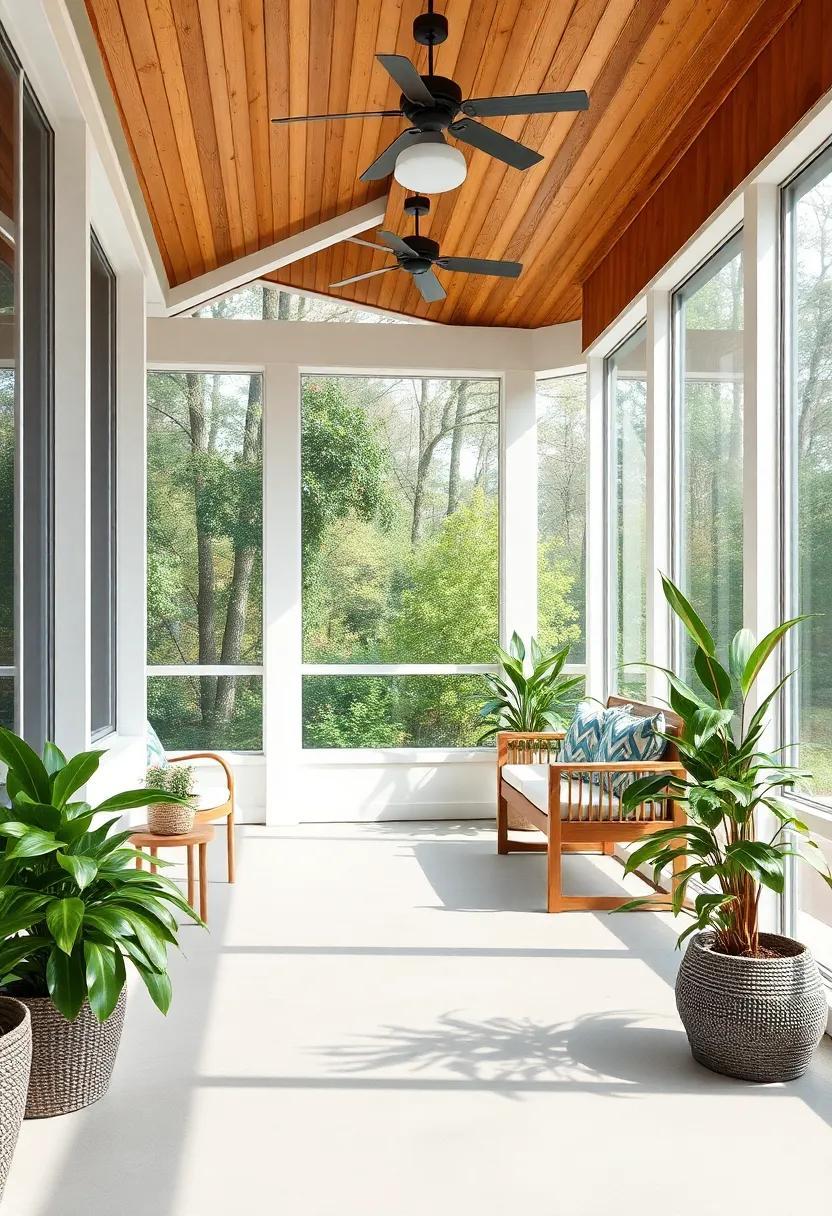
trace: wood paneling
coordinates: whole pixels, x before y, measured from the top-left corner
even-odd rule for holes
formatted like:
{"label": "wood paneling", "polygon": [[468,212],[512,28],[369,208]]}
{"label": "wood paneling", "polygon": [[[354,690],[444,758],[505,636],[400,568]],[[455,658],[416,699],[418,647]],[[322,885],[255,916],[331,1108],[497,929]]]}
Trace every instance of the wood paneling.
{"label": "wood paneling", "polygon": [[[459,190],[436,198],[426,229],[451,254],[522,260],[526,269],[517,281],[443,274],[448,300],[424,305],[407,274],[389,274],[331,294],[454,324],[537,326],[577,318],[581,311],[581,285],[686,151],[744,71],[794,9],[796,0],[444,0],[436,3],[450,20],[450,39],[437,50],[436,72],[455,78],[467,96],[585,87],[592,101],[588,113],[488,120],[493,126],[541,151],[545,160],[523,174],[467,148],[468,178]],[[388,183],[361,184],[359,174],[403,127],[400,119],[358,120],[274,128],[270,116],[331,110],[392,108],[398,104],[397,90],[373,56],[383,50],[406,54],[425,72],[427,52],[412,41],[412,19],[426,7],[423,0],[86,0],[170,280],[174,285],[384,194]],[[331,282],[386,264],[383,255],[345,242],[280,271],[281,282],[326,293]],[[411,229],[402,211],[403,192],[392,182],[385,226],[405,234]]]}
{"label": "wood paneling", "polygon": [[714,211],[832,85],[832,5],[826,0],[802,0],[754,59],[752,52],[762,39],[761,31],[748,28],[740,56],[750,63],[726,93],[722,104],[637,213],[627,228],[587,278],[583,292],[583,341],[587,347],[621,312]]}

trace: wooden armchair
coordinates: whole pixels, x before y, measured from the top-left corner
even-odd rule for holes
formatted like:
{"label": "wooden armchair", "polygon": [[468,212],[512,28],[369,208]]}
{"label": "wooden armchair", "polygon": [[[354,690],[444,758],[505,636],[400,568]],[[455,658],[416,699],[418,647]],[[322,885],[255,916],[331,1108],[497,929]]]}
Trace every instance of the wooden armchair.
{"label": "wooden armchair", "polygon": [[[669,743],[662,760],[627,763],[564,763],[558,758],[563,732],[520,733],[499,732],[497,758],[497,850],[499,854],[521,851],[547,852],[547,911],[611,910],[627,902],[627,897],[564,895],[562,888],[561,860],[563,852],[613,852],[615,844],[631,842],[667,827],[669,823],[683,825],[687,818],[678,802],[650,801],[624,817],[613,786],[614,777],[629,773],[635,778],[660,773],[685,775],[676,747]],[[545,842],[509,838],[510,814],[531,824],[547,837]],[[648,716],[660,712],[659,708],[620,697],[609,697],[607,707],[628,705],[639,715]],[[664,708],[667,734],[678,734],[682,720]],[[683,857],[674,860],[671,891],[685,863]],[[667,893],[660,892],[648,897],[651,903],[667,903]]]}
{"label": "wooden armchair", "polygon": [[203,759],[212,761],[223,769],[226,781],[226,790],[209,791],[199,796],[199,804],[196,815],[196,823],[203,823],[226,819],[227,851],[227,874],[229,883],[235,883],[235,841],[234,837],[235,815],[235,790],[233,773],[228,763],[218,754],[211,752],[198,752],[168,757],[170,763],[177,763]]}

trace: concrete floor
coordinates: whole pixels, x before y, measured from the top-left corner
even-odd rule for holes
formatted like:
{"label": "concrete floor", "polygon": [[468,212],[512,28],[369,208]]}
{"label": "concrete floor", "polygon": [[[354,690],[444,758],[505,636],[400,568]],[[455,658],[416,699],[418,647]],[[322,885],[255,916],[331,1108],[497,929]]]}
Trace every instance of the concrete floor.
{"label": "concrete floor", "polygon": [[[545,870],[541,856],[495,857],[492,830],[483,824],[419,824],[243,828],[237,887],[212,883],[212,932],[183,931],[184,955],[173,960],[174,1006],[165,1022],[140,989],[132,992],[123,1044],[110,1095],[83,1113],[24,1126],[8,1189],[3,1216],[211,1216],[277,1212],[293,1216],[500,1216],[509,1213],[579,1216],[660,1212],[673,1216],[823,1210],[832,1194],[832,1043],[826,1041],[808,1078],[787,1087],[756,1087],[714,1076],[692,1062],[674,1010],[672,984],[678,961],[670,924],[656,915],[541,914]],[[567,885],[614,889],[616,862],[575,857],[564,862]]]}

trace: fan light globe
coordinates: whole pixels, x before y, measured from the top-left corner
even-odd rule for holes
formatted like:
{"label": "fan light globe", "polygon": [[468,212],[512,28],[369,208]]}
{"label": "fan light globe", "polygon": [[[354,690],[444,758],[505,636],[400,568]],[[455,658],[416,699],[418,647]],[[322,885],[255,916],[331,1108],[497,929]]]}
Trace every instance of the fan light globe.
{"label": "fan light globe", "polygon": [[394,173],[395,179],[405,188],[419,193],[436,194],[457,188],[465,180],[467,169],[465,158],[459,150],[444,143],[418,143],[402,151],[397,158]]}

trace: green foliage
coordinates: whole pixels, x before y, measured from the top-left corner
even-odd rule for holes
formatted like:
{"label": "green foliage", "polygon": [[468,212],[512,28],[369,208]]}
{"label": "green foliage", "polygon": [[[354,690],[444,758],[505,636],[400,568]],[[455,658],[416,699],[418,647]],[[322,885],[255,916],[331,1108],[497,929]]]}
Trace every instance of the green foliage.
{"label": "green foliage", "polygon": [[163,766],[152,766],[147,769],[145,783],[148,788],[161,789],[181,799],[188,799],[193,795],[195,782],[194,773],[191,767],[180,763]]}
{"label": "green foliage", "polygon": [[173,908],[199,921],[175,884],[163,876],[132,867],[138,852],[127,846],[130,831],[113,831],[119,815],[93,826],[100,815],[159,802],[180,803],[186,799],[164,789],[150,788],[113,795],[95,808],[84,801],[69,801],[97,770],[102,752],[82,753],[68,761],[53,744],[47,744],[41,759],[22,739],[0,727],[0,761],[8,766],[6,784],[10,804],[0,809],[0,988],[29,995],[49,996],[63,1016],[73,1021],[86,998],[100,1022],[111,1014],[126,980],[126,960],[136,968],[161,1012],[167,1012],[172,994],[166,968],[167,947],[178,943]]}
{"label": "green foliage", "polygon": [[[685,807],[689,823],[655,832],[629,854],[625,869],[629,874],[645,863],[651,864],[657,883],[662,870],[682,856],[688,862],[669,906],[675,915],[688,914],[693,922],[680,936],[680,943],[694,931],[708,929],[714,932],[717,949],[728,954],[755,956],[759,951],[758,907],[761,890],[765,887],[779,893],[785,888],[785,858],[793,856],[809,862],[832,887],[832,878],[818,845],[812,839],[805,824],[784,809],[776,794],[794,787],[804,774],[760,749],[769,707],[789,677],[782,680],[750,714],[746,705],[767,658],[802,617],[782,623],[757,643],[750,631],[740,630],[730,644],[727,667],[718,659],[712,635],[688,600],[671,581],[663,577],[665,595],[694,647],[694,667],[705,690],[704,696],[667,669],[663,669],[670,685],[670,706],[684,722],[677,744],[686,776],[650,776],[632,782],[623,795],[624,810],[631,811],[647,801],[677,801]],[[757,822],[759,808],[767,808],[778,823],[770,840],[759,839]],[[699,893],[690,908],[684,905],[687,889],[693,880],[709,889]],[[644,899],[627,902],[625,910],[643,905]],[[801,847],[792,846],[792,836],[800,840]]]}
{"label": "green foliage", "polygon": [[582,676],[565,676],[561,673],[569,655],[569,646],[550,652],[543,651],[533,637],[530,643],[528,659],[525,645],[516,631],[512,635],[509,653],[498,647],[501,670],[499,674],[483,676],[490,695],[479,711],[479,716],[488,727],[480,741],[492,738],[501,730],[532,732],[560,729],[574,706],[574,693],[584,680]]}

